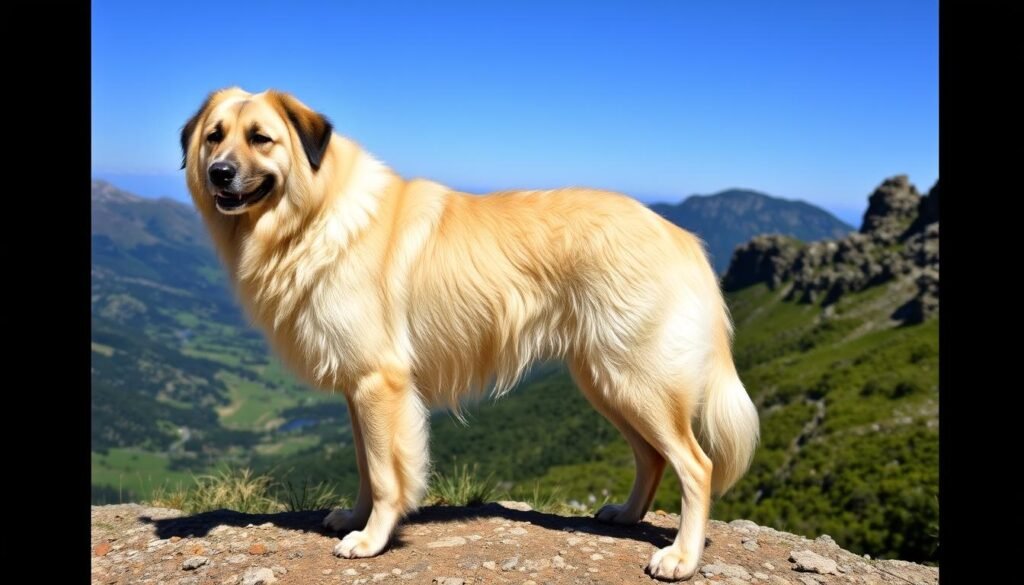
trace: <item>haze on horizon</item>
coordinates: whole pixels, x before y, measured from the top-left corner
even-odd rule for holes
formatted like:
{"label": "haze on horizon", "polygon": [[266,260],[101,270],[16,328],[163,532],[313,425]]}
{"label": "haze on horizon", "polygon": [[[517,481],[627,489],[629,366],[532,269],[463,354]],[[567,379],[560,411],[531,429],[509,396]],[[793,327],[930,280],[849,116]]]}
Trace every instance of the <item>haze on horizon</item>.
{"label": "haze on horizon", "polygon": [[355,3],[299,2],[219,2],[130,3],[119,0],[93,2],[92,175],[142,195],[187,199],[178,144],[179,129],[211,90],[235,84],[254,92],[272,87],[290,92],[331,119],[338,132],[352,138],[405,177],[424,176],[470,192],[579,185],[618,190],[646,202],[677,202],[692,194],[709,194],[735,187],[817,204],[856,226],[872,189],[888,176],[903,173],[924,193],[938,178],[938,6],[936,0],[841,3],[736,1],[698,5],[664,2],[637,3],[525,2],[504,6],[454,2],[419,4],[408,2]]}

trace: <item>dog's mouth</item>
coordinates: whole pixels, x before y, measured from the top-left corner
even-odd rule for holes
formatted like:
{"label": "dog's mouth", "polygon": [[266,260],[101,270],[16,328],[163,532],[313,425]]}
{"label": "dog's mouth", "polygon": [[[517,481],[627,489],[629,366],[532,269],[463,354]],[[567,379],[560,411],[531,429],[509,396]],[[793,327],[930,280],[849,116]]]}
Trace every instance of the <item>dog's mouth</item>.
{"label": "dog's mouth", "polygon": [[262,199],[273,190],[275,182],[273,175],[266,177],[258,188],[248,193],[232,193],[228,191],[220,191],[215,194],[215,200],[218,210],[224,213],[237,213],[249,207]]}

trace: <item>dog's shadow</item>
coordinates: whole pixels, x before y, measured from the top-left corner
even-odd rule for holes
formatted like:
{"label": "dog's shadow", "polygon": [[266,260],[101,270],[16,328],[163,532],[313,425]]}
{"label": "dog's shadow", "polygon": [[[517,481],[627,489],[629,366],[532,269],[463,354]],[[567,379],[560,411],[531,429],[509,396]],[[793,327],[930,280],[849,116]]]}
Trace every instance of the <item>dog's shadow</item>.
{"label": "dog's shadow", "polygon": [[[401,523],[391,543],[391,549],[406,546],[401,534],[418,525],[495,518],[528,523],[553,531],[628,539],[651,544],[660,548],[672,543],[676,529],[659,527],[645,521],[633,526],[614,525],[603,523],[591,517],[563,516],[535,511],[520,511],[492,503],[471,507],[430,506],[422,508]],[[321,522],[330,510],[251,514],[222,509],[183,517],[156,519],[146,516],[139,517],[141,521],[154,525],[156,534],[161,539],[176,537],[204,537],[217,526],[241,527],[271,523],[278,528],[335,537],[345,536],[322,526]]]}

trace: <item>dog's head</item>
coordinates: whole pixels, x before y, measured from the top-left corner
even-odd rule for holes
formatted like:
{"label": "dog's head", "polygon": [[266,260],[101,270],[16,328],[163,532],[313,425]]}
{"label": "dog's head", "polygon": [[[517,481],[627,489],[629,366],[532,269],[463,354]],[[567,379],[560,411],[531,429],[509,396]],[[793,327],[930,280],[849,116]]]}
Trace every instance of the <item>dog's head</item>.
{"label": "dog's head", "polygon": [[181,134],[183,157],[182,168],[186,170],[189,186],[196,204],[200,208],[228,215],[271,209],[289,192],[303,193],[309,189],[292,189],[295,183],[308,185],[320,169],[332,135],[332,125],[325,117],[312,110],[290,95],[272,90],[254,95],[238,88],[229,88],[212,93],[198,111],[185,125]]}

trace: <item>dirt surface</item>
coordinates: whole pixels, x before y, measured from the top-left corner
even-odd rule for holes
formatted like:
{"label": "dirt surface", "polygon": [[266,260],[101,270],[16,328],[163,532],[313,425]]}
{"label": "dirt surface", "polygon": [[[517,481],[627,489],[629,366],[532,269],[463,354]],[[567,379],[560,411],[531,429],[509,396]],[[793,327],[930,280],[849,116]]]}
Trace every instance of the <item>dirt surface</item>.
{"label": "dirt surface", "polygon": [[[633,527],[609,526],[588,518],[559,516],[532,511],[526,504],[507,502],[471,508],[428,507],[404,521],[386,552],[374,558],[349,560],[336,557],[331,553],[340,536],[320,527],[326,511],[255,515],[223,510],[189,516],[180,511],[131,504],[92,507],[92,583],[105,585],[142,583],[186,585],[332,584],[393,583],[456,585],[510,583],[518,585],[658,583],[643,571],[654,550],[670,544],[678,525],[678,515],[650,512],[642,523]],[[843,550],[825,535],[813,540],[738,520],[728,523],[711,520],[699,572],[688,583],[799,585],[854,583],[938,584],[938,569],[900,561],[873,561]]]}

